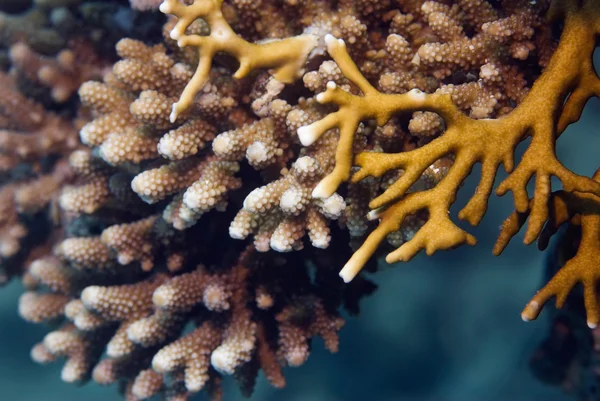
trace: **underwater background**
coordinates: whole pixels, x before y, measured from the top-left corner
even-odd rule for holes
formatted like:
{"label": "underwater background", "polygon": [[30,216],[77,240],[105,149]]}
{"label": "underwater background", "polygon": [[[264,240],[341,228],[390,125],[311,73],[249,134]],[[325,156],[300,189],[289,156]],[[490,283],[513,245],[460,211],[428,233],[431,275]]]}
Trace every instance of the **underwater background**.
{"label": "underwater background", "polygon": [[[287,387],[282,391],[270,387],[261,374],[252,399],[264,401],[278,400],[351,401],[367,400],[388,401],[485,401],[568,400],[572,398],[561,389],[542,384],[533,377],[528,366],[529,357],[547,334],[548,310],[537,321],[525,324],[520,317],[520,311],[536,290],[542,286],[546,253],[539,252],[535,245],[523,247],[521,233],[500,257],[492,257],[491,250],[501,223],[512,212],[512,198],[507,196],[503,198],[492,198],[489,210],[479,227],[469,229],[480,241],[475,247],[463,247],[451,252],[440,252],[431,257],[421,254],[411,262],[386,268],[372,277],[379,287],[377,292],[363,301],[360,317],[349,317],[341,335],[340,352],[336,355],[324,351],[320,339],[314,340],[312,356],[301,368],[286,368]],[[44,326],[26,323],[17,314],[17,302],[22,290],[20,282],[15,280],[0,291],[0,401],[108,401],[121,399],[113,387],[104,388],[92,382],[80,388],[60,381],[60,363],[44,366],[34,363],[29,356],[30,348],[46,334]],[[581,122],[568,129],[568,135],[558,142],[557,156],[567,167],[580,174],[591,176],[596,168],[600,143],[600,102],[594,98],[586,107]],[[478,175],[473,173],[460,192],[456,206],[461,206],[475,187]],[[244,400],[232,380],[226,380],[225,400]],[[200,394],[193,399],[204,400],[206,395]]]}

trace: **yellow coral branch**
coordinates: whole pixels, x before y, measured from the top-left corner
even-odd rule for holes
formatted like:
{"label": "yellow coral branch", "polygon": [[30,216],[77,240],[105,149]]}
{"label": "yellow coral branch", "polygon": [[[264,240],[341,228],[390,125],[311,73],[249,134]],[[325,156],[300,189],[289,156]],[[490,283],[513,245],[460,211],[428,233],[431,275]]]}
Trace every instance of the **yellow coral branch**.
{"label": "yellow coral branch", "polygon": [[[540,237],[539,244],[541,249],[546,247],[550,236],[555,233],[560,226],[568,221],[581,226],[582,234],[579,246],[576,255],[565,264],[550,281],[528,303],[522,313],[522,318],[527,321],[534,319],[538,316],[543,306],[551,297],[556,296],[556,307],[562,307],[566,301],[568,294],[579,281],[584,285],[584,301],[587,314],[587,323],[590,328],[595,328],[600,321],[600,309],[596,292],[596,286],[600,276],[600,208],[600,197],[587,193],[573,192],[569,193],[563,190],[553,193],[549,201],[549,219]],[[494,248],[494,254],[500,254],[511,239],[520,229],[530,215],[530,211],[523,213],[515,212],[503,223],[501,233]],[[593,177],[600,181],[600,168]]]}
{"label": "yellow coral branch", "polygon": [[[302,75],[304,64],[310,52],[317,45],[317,38],[312,35],[301,35],[285,39],[251,43],[244,40],[236,34],[225,19],[221,10],[223,0],[196,0],[190,5],[186,6],[178,0],[164,0],[159,9],[164,13],[176,16],[179,20],[170,33],[171,38],[177,41],[180,47],[192,46],[198,48],[199,58],[199,63],[192,78],[173,107],[170,118],[173,123],[180,114],[189,108],[195,97],[205,84],[208,78],[214,55],[219,52],[224,52],[236,58],[239,63],[238,70],[234,73],[234,77],[239,79],[246,76],[255,69],[266,68],[272,68],[275,79],[285,84],[293,82]],[[209,36],[186,35],[186,29],[198,18],[204,19],[210,28]]]}
{"label": "yellow coral branch", "polygon": [[559,120],[557,129],[559,134],[563,132],[566,128],[570,124],[578,121],[585,105],[590,98],[595,97],[600,98],[600,81],[594,69],[591,59],[585,61],[581,69],[582,72],[578,80],[577,86],[574,91],[570,94],[564,106]]}
{"label": "yellow coral branch", "polygon": [[[419,110],[435,112],[443,119],[447,127],[444,135],[418,149],[396,154],[360,153],[353,162],[361,168],[352,179],[357,181],[369,176],[378,177],[390,170],[401,168],[406,172],[380,196],[371,202],[372,217],[380,217],[380,225],[339,273],[347,282],[356,275],[387,234],[399,229],[401,223],[409,215],[425,210],[429,211],[429,219],[413,238],[387,257],[387,261],[408,260],[423,248],[430,254],[440,249],[447,249],[464,243],[473,244],[475,239],[451,222],[447,215],[458,189],[476,163],[482,163],[482,173],[479,188],[458,216],[474,225],[478,224],[485,213],[498,167],[502,164],[510,174],[498,187],[497,194],[513,193],[517,212],[530,212],[530,222],[525,238],[529,243],[538,237],[548,217],[548,201],[551,191],[550,180],[553,175],[559,178],[566,192],[575,191],[600,195],[600,184],[590,178],[577,175],[563,166],[556,157],[554,147],[557,136],[574,117],[590,95],[596,93],[596,77],[590,78],[591,55],[594,49],[600,15],[596,1],[588,0],[581,6],[576,0],[561,2],[561,7],[554,9],[555,14],[564,16],[565,23],[560,43],[547,67],[518,107],[509,114],[499,119],[474,120],[461,113],[446,94],[425,94],[416,90],[403,94],[388,95],[376,91],[360,73],[348,55],[343,41],[327,36],[328,51],[346,77],[361,89],[363,96],[352,95],[329,82],[326,91],[317,97],[318,102],[336,104],[340,109],[321,120],[298,130],[301,142],[306,145],[313,143],[329,128],[340,129],[340,141],[336,155],[336,167],[314,190],[313,197],[329,197],[349,175],[353,160],[352,141],[358,125],[362,121],[374,118],[381,127],[395,114]],[[449,153],[454,155],[455,163],[437,186],[427,191],[405,195],[427,167]],[[531,143],[514,172],[513,151],[528,135],[532,137]],[[535,174],[536,179],[533,200],[529,200],[526,185]],[[576,95],[563,107],[568,94]],[[595,85],[583,89],[591,81]]]}

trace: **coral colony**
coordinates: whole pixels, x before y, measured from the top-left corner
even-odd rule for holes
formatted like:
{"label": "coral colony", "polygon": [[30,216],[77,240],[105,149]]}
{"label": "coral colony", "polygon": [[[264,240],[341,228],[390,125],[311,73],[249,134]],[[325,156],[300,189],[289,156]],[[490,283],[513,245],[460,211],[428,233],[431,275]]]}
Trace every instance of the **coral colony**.
{"label": "coral colony", "polygon": [[[187,400],[190,394],[205,390],[214,400],[222,399],[221,377],[232,374],[245,394],[250,395],[259,368],[274,387],[284,387],[283,367],[303,365],[310,353],[312,337],[321,337],[328,351],[337,352],[342,308],[357,314],[360,299],[374,291],[376,286],[359,274],[363,268],[375,272],[375,255],[392,245],[387,262],[407,261],[423,249],[428,254],[477,241],[452,221],[448,211],[475,164],[482,164],[479,186],[457,217],[476,226],[485,214],[499,166],[510,174],[496,189],[498,196],[512,192],[516,211],[502,225],[494,253],[499,254],[528,219],[525,244],[539,239],[542,248],[563,223],[581,233],[572,255],[522,311],[523,320],[535,319],[552,296],[561,307],[576,284],[581,282],[588,326],[595,329],[600,320],[596,286],[600,271],[600,172],[590,178],[574,174],[555,157],[555,143],[566,127],[577,121],[588,99],[600,95],[600,82],[591,61],[600,29],[600,0],[435,0],[164,0],[131,0],[131,7],[73,1],[37,1],[28,11],[0,14],[0,42],[6,50],[0,75],[1,281],[19,278],[26,288],[18,309],[23,318],[34,323],[50,322],[52,329],[31,353],[40,364],[64,358],[63,381],[119,383],[126,400],[143,400],[159,394],[169,401]],[[101,22],[123,10],[133,20],[158,8],[167,20],[146,26],[115,21],[106,29]],[[520,161],[512,158],[517,144],[531,138]],[[562,190],[551,192],[551,176],[560,179]],[[70,12],[88,19],[81,27]],[[114,42],[117,55],[102,48]],[[534,191],[529,195],[526,186],[533,177]]]}

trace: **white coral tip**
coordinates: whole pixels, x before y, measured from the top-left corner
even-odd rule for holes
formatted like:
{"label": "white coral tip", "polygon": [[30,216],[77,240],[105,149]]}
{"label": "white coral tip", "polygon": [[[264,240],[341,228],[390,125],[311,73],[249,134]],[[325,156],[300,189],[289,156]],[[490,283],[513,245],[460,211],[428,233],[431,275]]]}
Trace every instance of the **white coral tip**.
{"label": "white coral tip", "polygon": [[174,123],[177,119],[178,115],[177,106],[179,104],[175,103],[174,103],[172,107],[172,111],[169,118],[171,123]]}
{"label": "white coral tip", "polygon": [[172,366],[172,361],[169,357],[169,354],[166,352],[159,352],[152,358],[152,367],[156,372],[161,373],[166,373]]}
{"label": "white coral tip", "polygon": [[298,128],[297,132],[299,139],[303,146],[309,146],[313,144],[317,140],[319,136],[317,132],[311,124],[307,126],[303,126]]}
{"label": "white coral tip", "polygon": [[330,240],[330,237],[327,235],[321,235],[314,238],[313,238],[311,242],[313,246],[320,249],[324,249],[328,248]]}
{"label": "white coral tip", "polygon": [[419,55],[420,54],[415,54],[415,55],[411,61],[411,63],[417,65],[417,66],[420,65],[421,59]]}
{"label": "white coral tip", "polygon": [[245,237],[244,233],[240,227],[230,226],[229,229],[229,234],[231,238],[242,240],[240,239],[245,239],[246,235]]}
{"label": "white coral tip", "polygon": [[291,249],[287,243],[280,237],[282,236],[272,236],[270,240],[270,245],[271,249],[275,250],[275,251],[283,253],[291,251]]}
{"label": "white coral tip", "polygon": [[294,164],[294,168],[301,171],[305,172],[309,171],[309,168],[317,162],[311,157],[309,156],[302,156],[297,159]]}
{"label": "white coral tip", "polygon": [[326,213],[327,217],[331,219],[335,219],[339,218],[346,207],[346,203],[342,196],[336,193],[335,193],[330,196],[324,199],[323,200],[321,205],[322,211]]}
{"label": "white coral tip", "polygon": [[219,135],[213,140],[212,144],[213,152],[219,156],[222,156],[227,154],[233,146],[232,145],[232,139],[227,136],[223,135]]}
{"label": "white coral tip", "polygon": [[326,184],[322,181],[313,189],[312,193],[312,197],[315,198],[319,199],[323,199],[327,198],[332,195],[328,189],[327,191]]}
{"label": "white coral tip", "polygon": [[339,275],[343,280],[346,283],[348,283],[354,279],[354,278],[360,270],[354,261],[351,258],[351,260],[346,263],[346,264],[339,273]]}
{"label": "white coral tip", "polygon": [[301,206],[302,194],[295,188],[290,188],[283,193],[280,199],[280,208],[285,212],[289,212]]}
{"label": "white coral tip", "polygon": [[170,302],[174,299],[173,297],[175,296],[173,288],[168,286],[162,285],[157,288],[154,292],[152,296],[152,300],[154,304],[158,307],[163,307],[168,306]]}
{"label": "white coral tip", "polygon": [[77,366],[69,364],[65,365],[61,372],[61,378],[64,382],[69,383],[73,383],[78,381],[82,378],[81,377],[80,371]]}
{"label": "white coral tip", "polygon": [[336,39],[332,34],[326,34],[324,39],[326,44],[329,46],[333,44]]}
{"label": "white coral tip", "polygon": [[264,162],[268,159],[269,155],[267,147],[263,142],[258,141],[251,144],[247,149],[246,153],[246,157],[249,162],[253,162],[257,163]]}
{"label": "white coral tip", "polygon": [[235,360],[233,356],[228,347],[222,345],[216,349],[212,352],[210,360],[212,365],[214,369],[221,373],[228,374],[233,374],[235,364]]}
{"label": "white coral tip", "polygon": [[367,219],[371,221],[374,220],[378,219],[381,215],[383,210],[383,208],[376,208],[378,209],[371,210],[367,215]]}
{"label": "white coral tip", "polygon": [[426,97],[425,93],[422,91],[416,88],[412,89],[406,94],[415,99],[416,100],[423,101]]}
{"label": "white coral tip", "polygon": [[93,306],[98,300],[98,299],[100,292],[100,287],[96,286],[89,286],[84,289],[81,294],[81,299],[84,305],[87,307],[93,308]]}
{"label": "white coral tip", "polygon": [[167,14],[168,14],[171,12],[171,8],[167,1],[165,1],[160,4],[159,9],[162,13]]}

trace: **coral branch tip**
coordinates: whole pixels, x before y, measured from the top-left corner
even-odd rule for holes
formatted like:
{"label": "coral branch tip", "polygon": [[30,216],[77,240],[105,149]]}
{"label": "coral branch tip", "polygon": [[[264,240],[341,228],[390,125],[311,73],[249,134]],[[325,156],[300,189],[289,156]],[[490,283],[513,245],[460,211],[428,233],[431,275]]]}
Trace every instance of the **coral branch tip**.
{"label": "coral branch tip", "polygon": [[303,146],[309,146],[313,144],[318,138],[318,133],[310,124],[309,126],[305,126],[298,128],[297,133],[300,141]]}

